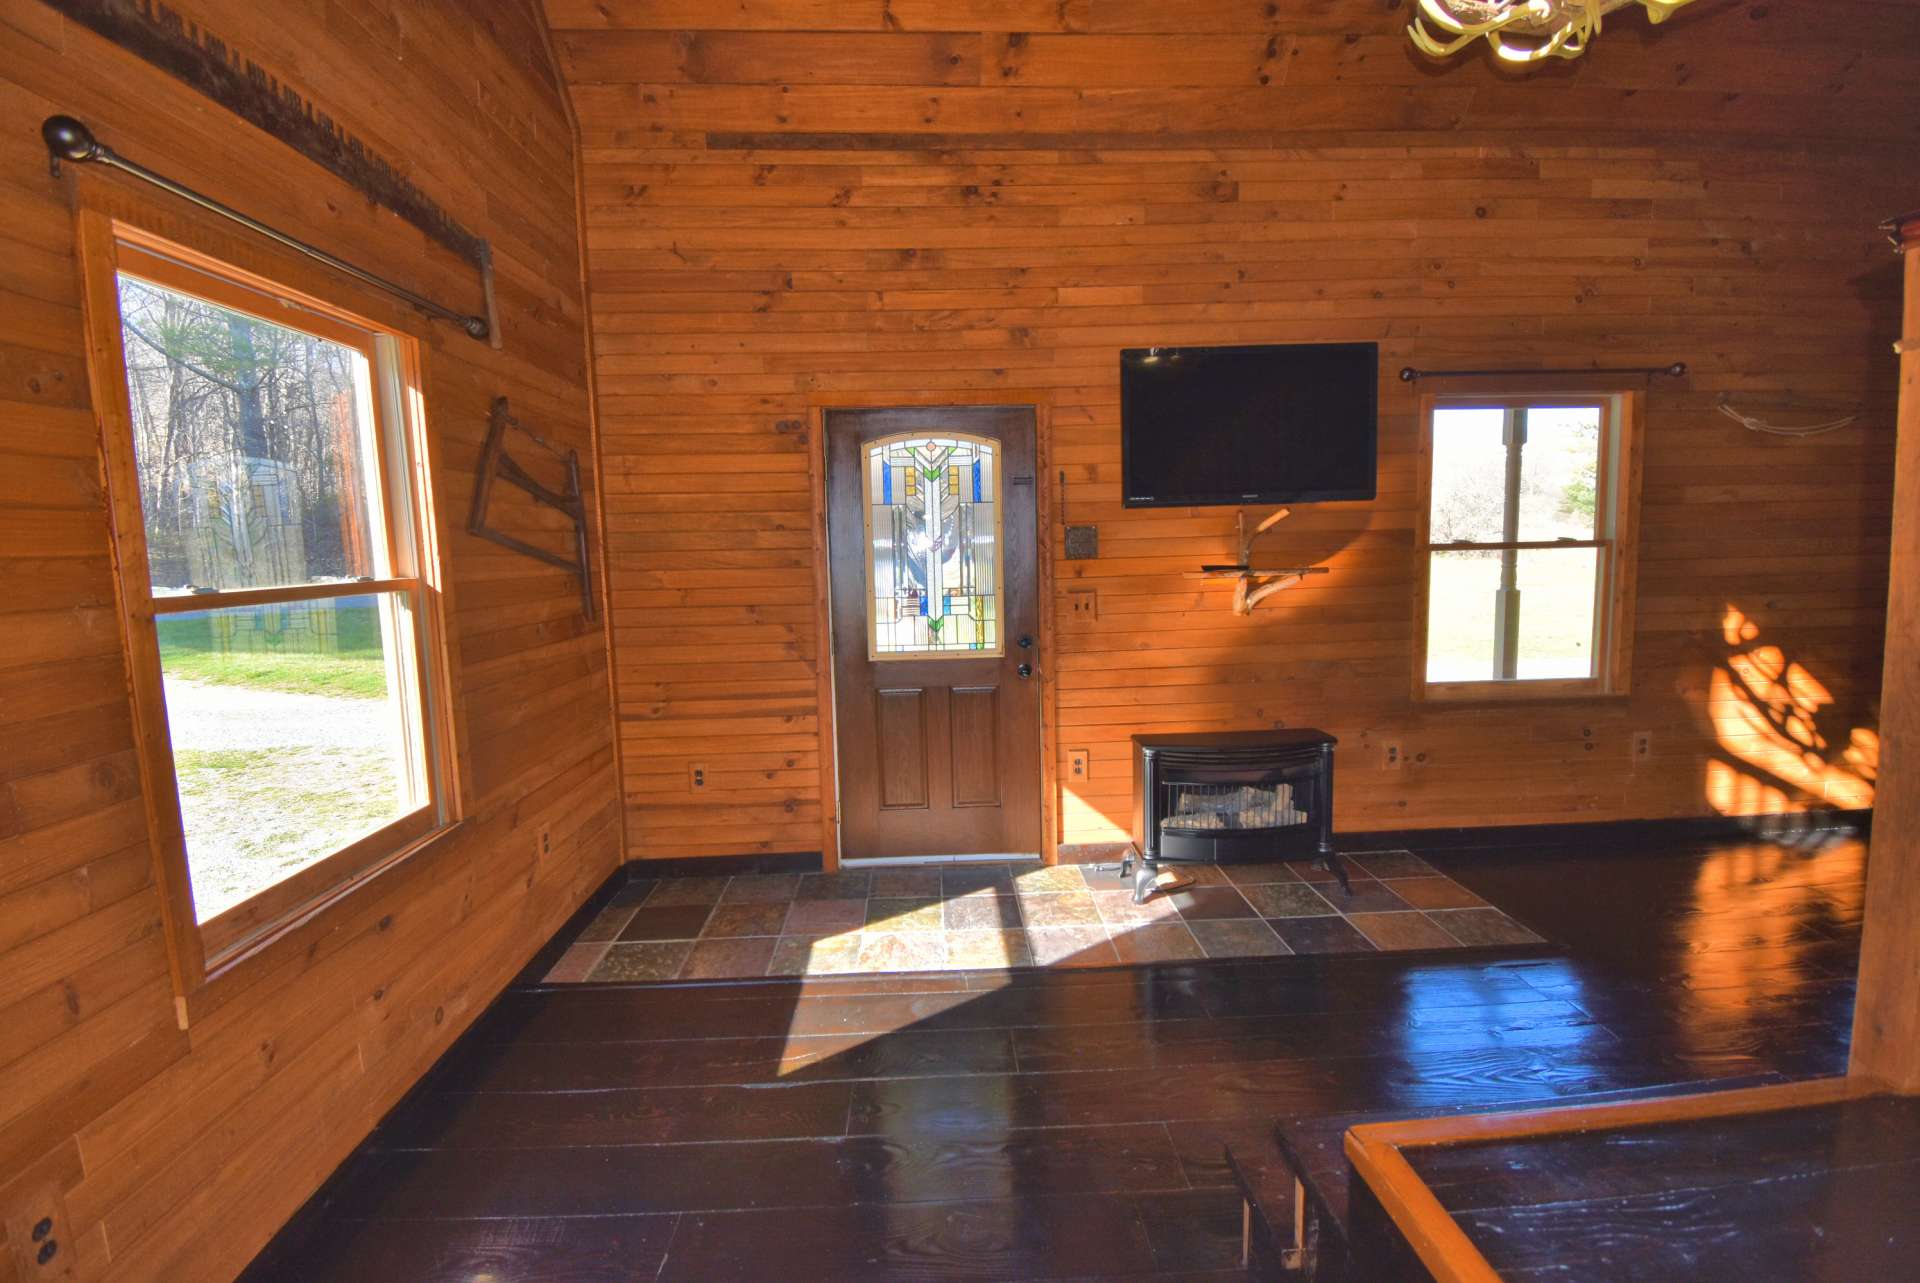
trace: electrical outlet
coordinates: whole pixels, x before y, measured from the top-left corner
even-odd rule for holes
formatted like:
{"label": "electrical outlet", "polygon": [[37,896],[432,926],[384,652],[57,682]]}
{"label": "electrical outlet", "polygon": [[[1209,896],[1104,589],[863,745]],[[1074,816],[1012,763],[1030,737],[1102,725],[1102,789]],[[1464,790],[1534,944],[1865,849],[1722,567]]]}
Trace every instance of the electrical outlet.
{"label": "electrical outlet", "polygon": [[1097,590],[1090,588],[1078,588],[1069,590],[1068,595],[1070,612],[1073,616],[1094,619],[1098,618]]}
{"label": "electrical outlet", "polygon": [[696,792],[702,791],[706,788],[707,780],[707,768],[702,764],[694,764],[690,763],[688,768],[690,789]]}
{"label": "electrical outlet", "polygon": [[1391,770],[1400,768],[1405,762],[1401,745],[1397,742],[1387,742],[1383,744],[1382,760],[1381,764],[1383,769]]}
{"label": "electrical outlet", "polygon": [[1084,782],[1089,779],[1090,752],[1082,747],[1068,750],[1070,779],[1075,782]]}
{"label": "electrical outlet", "polygon": [[1632,760],[1636,765],[1650,761],[1651,757],[1652,733],[1644,730],[1633,733],[1632,742]]}
{"label": "electrical outlet", "polygon": [[544,824],[537,830],[536,839],[536,855],[541,858],[545,858],[551,854],[552,843],[550,826]]}

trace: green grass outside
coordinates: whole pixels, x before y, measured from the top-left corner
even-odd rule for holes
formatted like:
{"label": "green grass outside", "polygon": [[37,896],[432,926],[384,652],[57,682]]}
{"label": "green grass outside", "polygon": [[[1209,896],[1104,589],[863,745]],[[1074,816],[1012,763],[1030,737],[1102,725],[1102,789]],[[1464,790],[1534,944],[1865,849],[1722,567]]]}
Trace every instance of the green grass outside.
{"label": "green grass outside", "polygon": [[158,624],[163,669],[167,676],[206,683],[306,694],[378,699],[388,692],[378,611],[372,606],[340,606],[335,611],[339,649],[327,654],[266,651],[219,652],[214,648],[210,620],[206,614],[162,618]]}
{"label": "green grass outside", "polygon": [[400,808],[390,754],[370,749],[280,749],[266,750],[176,750],[175,762],[198,916],[204,920],[399,817]]}
{"label": "green grass outside", "polygon": [[[1517,576],[1521,615],[1520,676],[1584,676],[1591,664],[1593,611],[1593,553],[1555,550],[1521,555]],[[1428,667],[1430,680],[1473,680],[1490,678],[1496,590],[1499,585],[1500,563],[1497,557],[1446,555],[1435,557],[1429,597]]]}

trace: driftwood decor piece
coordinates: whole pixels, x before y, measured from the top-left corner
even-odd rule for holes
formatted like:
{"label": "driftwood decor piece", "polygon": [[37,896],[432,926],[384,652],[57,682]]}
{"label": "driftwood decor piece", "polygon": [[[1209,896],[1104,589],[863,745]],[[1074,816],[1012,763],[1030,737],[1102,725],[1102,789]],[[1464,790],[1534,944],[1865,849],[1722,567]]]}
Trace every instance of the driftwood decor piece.
{"label": "driftwood decor piece", "polygon": [[[589,621],[596,617],[592,586],[588,526],[576,450],[559,448],[512,417],[507,397],[501,396],[492,402],[488,432],[480,459],[468,529],[469,533],[578,576],[583,610]],[[571,559],[527,542],[488,525],[493,484],[498,478],[519,487],[538,503],[557,509],[569,517],[574,525],[576,556]],[[562,462],[567,476],[565,491],[556,490],[535,479],[507,451],[507,431],[515,430]]]}
{"label": "driftwood decor piece", "polygon": [[1288,567],[1254,568],[1251,563],[1254,546],[1257,540],[1291,515],[1290,508],[1281,507],[1248,530],[1245,510],[1236,513],[1240,557],[1237,563],[1230,565],[1203,565],[1198,573],[1189,577],[1208,578],[1231,577],[1236,580],[1232,608],[1235,615],[1247,616],[1263,600],[1309,576],[1331,573],[1327,567]]}

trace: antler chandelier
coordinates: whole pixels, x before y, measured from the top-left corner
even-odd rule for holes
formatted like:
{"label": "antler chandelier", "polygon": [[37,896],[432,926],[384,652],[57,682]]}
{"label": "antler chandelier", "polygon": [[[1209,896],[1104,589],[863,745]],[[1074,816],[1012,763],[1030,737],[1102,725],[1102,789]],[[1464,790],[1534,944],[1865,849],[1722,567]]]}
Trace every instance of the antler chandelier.
{"label": "antler chandelier", "polygon": [[1421,0],[1409,30],[1414,45],[1432,57],[1445,57],[1484,37],[1503,61],[1524,65],[1551,57],[1572,58],[1584,53],[1590,38],[1600,32],[1604,15],[1633,4],[1644,6],[1652,23],[1660,23],[1690,0]]}

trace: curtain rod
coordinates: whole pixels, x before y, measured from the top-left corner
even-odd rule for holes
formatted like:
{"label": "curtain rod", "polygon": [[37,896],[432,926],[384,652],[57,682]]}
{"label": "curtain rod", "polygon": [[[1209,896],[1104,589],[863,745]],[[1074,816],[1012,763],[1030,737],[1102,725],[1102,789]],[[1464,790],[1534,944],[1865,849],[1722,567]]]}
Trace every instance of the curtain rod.
{"label": "curtain rod", "polygon": [[56,173],[60,162],[97,163],[112,167],[249,229],[358,280],[400,298],[433,317],[453,322],[473,338],[484,340],[492,337],[493,294],[490,257],[481,264],[482,282],[490,316],[469,315],[447,307],[262,222],[123,157],[99,141],[85,124],[70,116],[55,115],[42,122],[41,133]]}
{"label": "curtain rod", "polygon": [[1676,362],[1666,366],[1596,368],[1579,367],[1483,369],[1467,370],[1422,370],[1411,366],[1403,367],[1398,374],[1402,382],[1412,383],[1424,378],[1467,378],[1530,375],[1577,375],[1584,376],[1626,374],[1652,376],[1685,377],[1688,368],[1685,362]]}

